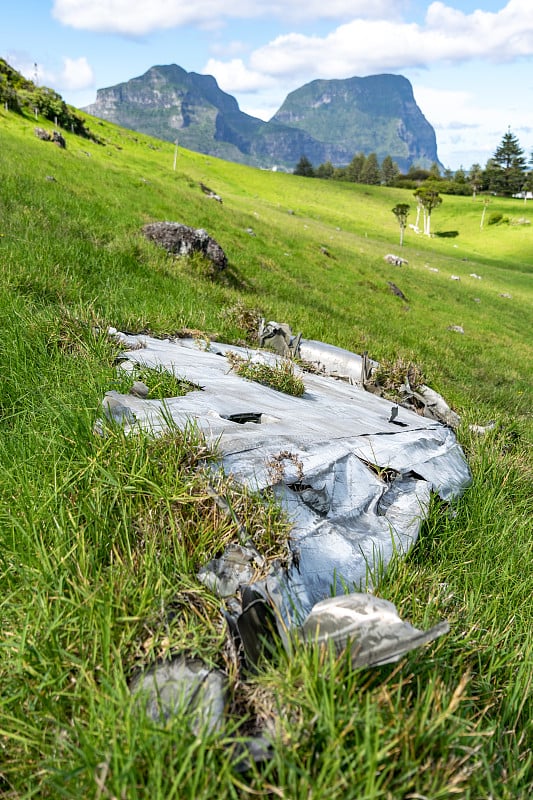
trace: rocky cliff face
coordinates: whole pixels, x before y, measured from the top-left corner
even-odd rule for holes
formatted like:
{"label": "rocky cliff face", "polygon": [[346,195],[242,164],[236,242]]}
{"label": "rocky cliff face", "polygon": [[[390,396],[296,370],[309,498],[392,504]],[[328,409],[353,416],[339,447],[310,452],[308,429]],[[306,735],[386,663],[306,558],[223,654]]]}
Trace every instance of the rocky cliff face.
{"label": "rocky cliff face", "polygon": [[404,171],[414,164],[426,167],[438,160],[435,133],[414,101],[411,83],[401,76],[383,75],[342,80],[314,81],[291,93],[269,123],[242,113],[235,98],[221,90],[213,77],[187,72],[177,65],[151,67],[144,75],[113,87],[98,90],[96,102],[85,109],[89,113],[129,128],[171,141],[178,139],[181,145],[193,150],[256,166],[293,168],[303,153],[316,165],[329,160],[336,165],[346,165],[355,154],[375,152],[380,160],[390,154]]}
{"label": "rocky cliff face", "polygon": [[401,169],[408,169],[413,162],[425,167],[438,160],[435,132],[415,102],[411,83],[402,76],[385,74],[360,78],[355,77],[343,80],[315,80],[290,94],[272,120],[305,131],[319,141],[327,142],[334,155],[331,159],[333,163],[340,163],[350,153],[349,160],[357,152],[369,153],[375,151],[380,161],[388,154],[398,163]]}

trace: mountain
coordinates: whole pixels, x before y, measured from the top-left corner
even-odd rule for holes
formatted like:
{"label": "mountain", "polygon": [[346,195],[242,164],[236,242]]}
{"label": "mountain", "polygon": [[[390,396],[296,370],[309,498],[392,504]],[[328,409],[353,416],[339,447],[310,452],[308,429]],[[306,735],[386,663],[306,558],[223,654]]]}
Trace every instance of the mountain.
{"label": "mountain", "polygon": [[280,109],[268,123],[242,112],[235,98],[220,89],[214,77],[187,71],[177,65],[153,66],[145,74],[115,86],[98,90],[96,102],[85,109],[90,114],[165,140],[176,141],[186,148],[237,162],[270,168],[274,166],[292,169],[304,153],[315,166],[328,160],[337,165],[346,165],[357,152],[375,152],[380,160],[388,154],[406,171],[413,163],[425,168],[438,160],[435,133],[415,102],[411,85],[405,77],[393,75],[381,75],[341,80],[316,80],[289,94]]}
{"label": "mountain", "polygon": [[281,107],[271,120],[276,122],[302,130],[317,140],[327,142],[339,154],[331,161],[345,163],[350,160],[356,152],[370,153],[375,152],[380,162],[389,154],[403,170],[415,163],[424,166],[438,161],[435,132],[416,104],[410,82],[402,75],[382,74],[361,78],[355,77],[343,80],[316,80],[289,94]]}

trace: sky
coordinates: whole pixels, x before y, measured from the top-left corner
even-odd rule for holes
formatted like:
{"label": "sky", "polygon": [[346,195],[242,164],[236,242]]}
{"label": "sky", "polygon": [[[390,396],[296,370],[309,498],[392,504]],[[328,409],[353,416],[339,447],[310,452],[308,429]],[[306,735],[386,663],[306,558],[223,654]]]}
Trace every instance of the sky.
{"label": "sky", "polygon": [[243,111],[266,120],[274,114],[289,93],[312,80],[390,73],[404,75],[412,84],[416,102],[436,131],[439,160],[449,169],[468,168],[475,162],[484,166],[510,128],[529,158],[533,150],[533,0],[282,0],[44,0],[18,0],[4,12],[0,29],[0,56],[26,76],[61,93],[68,103],[81,108],[95,101],[97,89],[112,86],[143,74],[153,65],[177,64],[186,70],[215,76],[221,88],[235,97]]}

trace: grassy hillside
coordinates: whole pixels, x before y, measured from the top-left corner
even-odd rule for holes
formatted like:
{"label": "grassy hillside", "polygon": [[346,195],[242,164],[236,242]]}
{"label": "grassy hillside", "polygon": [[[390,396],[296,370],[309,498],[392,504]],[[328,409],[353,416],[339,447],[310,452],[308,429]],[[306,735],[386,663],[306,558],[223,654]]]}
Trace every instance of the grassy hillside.
{"label": "grassy hillside", "polygon": [[[532,430],[533,225],[517,224],[533,214],[523,201],[492,198],[486,215],[500,211],[510,222],[481,228],[482,200],[448,196],[432,216],[432,239],[407,231],[401,254],[410,264],[400,268],[386,264],[383,255],[398,252],[399,229],[391,208],[401,201],[416,206],[411,192],[314,180],[256,170],[181,150],[173,171],[174,146],[90,119],[89,124],[105,145],[65,133],[66,151],[34,137],[33,126],[50,124],[0,110],[0,310],[2,317],[0,415],[0,530],[1,610],[0,790],[6,797],[189,798],[235,797],[338,798],[527,798],[531,789],[531,598]],[[427,650],[415,651],[395,666],[353,671],[344,660],[305,651],[266,668],[251,681],[233,710],[235,720],[220,734],[196,737],[182,718],[158,727],[138,715],[129,698],[128,683],[134,672],[166,653],[185,650],[221,664],[224,631],[216,601],[195,579],[196,570],[236,533],[214,506],[194,465],[206,452],[193,434],[174,432],[157,444],[142,436],[127,441],[119,430],[105,439],[92,434],[104,392],[117,386],[116,349],[105,336],[106,327],[164,335],[192,327],[230,342],[245,338],[242,309],[258,309],[266,318],[289,322],[295,331],[385,360],[401,356],[415,361],[464,419],[458,434],[474,471],[474,485],[449,514],[435,507],[412,554],[393,568],[378,591],[419,628],[446,617],[452,632]],[[173,262],[139,235],[142,224],[167,219],[206,229],[224,247],[231,266],[215,280],[198,260]],[[229,743],[243,712],[277,717],[277,739],[271,763],[239,775],[232,769]],[[247,524],[282,540],[286,533],[278,514],[228,484],[227,491]],[[484,438],[468,432],[468,423],[498,422]],[[223,197],[222,205],[202,194],[201,181]],[[390,291],[389,281],[402,288],[406,303]],[[447,328],[461,324],[463,336]]]}

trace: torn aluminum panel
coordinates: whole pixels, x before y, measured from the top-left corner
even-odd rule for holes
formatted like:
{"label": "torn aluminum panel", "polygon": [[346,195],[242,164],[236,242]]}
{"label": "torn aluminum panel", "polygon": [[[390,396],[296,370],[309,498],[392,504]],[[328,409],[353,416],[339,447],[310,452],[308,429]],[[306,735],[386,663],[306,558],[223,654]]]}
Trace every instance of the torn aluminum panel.
{"label": "torn aluminum panel", "polygon": [[407,652],[432,641],[449,630],[448,622],[441,622],[426,631],[422,631],[401,620],[394,605],[388,601],[363,593],[355,593],[340,597],[329,598],[316,604],[304,622],[299,632],[300,637],[304,640],[319,643],[333,642],[338,652],[342,652],[346,647],[350,647],[351,661],[354,667],[372,667],[396,662]]}
{"label": "torn aluminum panel", "polygon": [[393,415],[390,403],[358,386],[322,375],[302,372],[306,390],[301,397],[293,397],[233,374],[226,354],[231,350],[246,359],[276,364],[280,357],[272,353],[213,343],[199,346],[195,339],[159,340],[147,336],[123,338],[115,330],[113,334],[130,349],[122,353],[124,370],[136,364],[166,369],[202,389],[162,401],[109,392],[103,402],[105,414],[131,431],[139,427],[158,433],[166,429],[170,418],[179,428],[193,422],[220,454],[223,470],[254,491],[272,487],[294,523],[291,534],[292,564],[286,573],[266,581],[266,588],[288,626],[301,623],[316,603],[332,595],[372,587],[395,553],[406,553],[416,540],[422,520],[427,514],[431,490],[447,501],[459,495],[470,482],[470,473],[462,451],[451,429],[400,406]]}
{"label": "torn aluminum panel", "polygon": [[179,656],[172,660],[159,663],[144,673],[138,675],[131,683],[130,690],[132,694],[144,708],[147,715],[155,722],[164,722],[177,714],[187,713],[191,721],[191,728],[197,734],[204,730],[213,731],[221,727],[227,692],[227,678],[220,670],[209,668],[201,659],[190,659]]}

